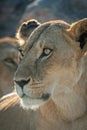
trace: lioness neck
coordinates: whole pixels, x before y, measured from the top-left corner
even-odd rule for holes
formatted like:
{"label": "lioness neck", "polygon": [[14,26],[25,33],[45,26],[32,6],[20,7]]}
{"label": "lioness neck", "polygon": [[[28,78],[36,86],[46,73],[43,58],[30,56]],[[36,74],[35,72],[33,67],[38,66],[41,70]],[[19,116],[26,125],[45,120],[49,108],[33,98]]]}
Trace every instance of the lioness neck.
{"label": "lioness neck", "polygon": [[[60,126],[63,125],[61,129],[61,130],[64,130],[65,124],[67,126],[65,122],[63,122],[62,118],[62,114],[61,113],[57,108],[53,101],[50,99],[44,104],[45,105],[40,106],[39,110],[37,111],[36,118],[38,119],[36,125],[37,123],[37,130],[53,130],[55,127],[55,130],[56,130],[60,129]],[[70,126],[69,125],[69,130],[70,130]]]}
{"label": "lioness neck", "polygon": [[54,102],[50,99],[49,101],[42,106],[40,106],[40,107],[36,112],[36,114],[35,121],[37,125],[36,126],[36,130],[54,130],[55,127],[55,130],[84,130],[81,128],[85,128],[83,129],[86,130],[87,126],[85,126],[85,122],[87,122],[87,115],[86,113],[79,118],[72,121],[70,121],[65,118],[64,117],[62,113],[57,107]]}
{"label": "lioness neck", "polygon": [[59,117],[58,109],[57,109],[55,104],[54,103],[50,98],[48,102],[47,100],[47,104],[46,102],[43,106],[41,106],[39,110],[43,118],[44,117],[47,121],[48,119],[51,123],[52,120],[52,122]]}

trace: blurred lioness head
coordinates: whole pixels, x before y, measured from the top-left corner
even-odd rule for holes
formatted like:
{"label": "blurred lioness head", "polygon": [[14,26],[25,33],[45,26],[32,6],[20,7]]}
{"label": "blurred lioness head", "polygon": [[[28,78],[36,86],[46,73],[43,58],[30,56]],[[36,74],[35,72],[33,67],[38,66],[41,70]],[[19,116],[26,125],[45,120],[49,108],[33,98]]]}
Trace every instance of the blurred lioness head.
{"label": "blurred lioness head", "polygon": [[27,38],[26,42],[27,43],[23,45],[21,53],[21,57],[18,58],[21,59],[14,78],[17,94],[18,94],[21,100],[21,104],[26,108],[31,108],[34,106],[40,107],[39,106],[43,105],[50,100],[52,100],[57,108],[63,115],[65,117],[68,119],[75,119],[79,117],[84,113],[86,112],[87,104],[87,50],[87,19],[83,19],[81,20],[76,22],[71,25],[63,21],[59,21],[59,20],[47,22],[40,25],[35,29],[33,31],[31,35]]}
{"label": "blurred lioness head", "polygon": [[3,37],[5,38],[1,38],[0,41],[0,97],[1,97],[6,94],[12,92],[14,88],[13,81],[14,72],[16,71],[18,64],[18,48],[19,46],[16,39],[15,38],[7,37]]}

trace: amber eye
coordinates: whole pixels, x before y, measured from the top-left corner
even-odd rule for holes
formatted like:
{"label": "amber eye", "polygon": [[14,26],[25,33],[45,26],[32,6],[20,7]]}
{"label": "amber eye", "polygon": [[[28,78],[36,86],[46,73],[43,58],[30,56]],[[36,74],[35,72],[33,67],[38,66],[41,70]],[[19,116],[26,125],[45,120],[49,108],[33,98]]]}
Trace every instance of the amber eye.
{"label": "amber eye", "polygon": [[47,57],[49,57],[51,54],[53,50],[49,48],[44,48],[42,54],[41,53],[40,58]]}
{"label": "amber eye", "polygon": [[49,55],[51,51],[51,49],[45,48],[43,51],[45,55]]}

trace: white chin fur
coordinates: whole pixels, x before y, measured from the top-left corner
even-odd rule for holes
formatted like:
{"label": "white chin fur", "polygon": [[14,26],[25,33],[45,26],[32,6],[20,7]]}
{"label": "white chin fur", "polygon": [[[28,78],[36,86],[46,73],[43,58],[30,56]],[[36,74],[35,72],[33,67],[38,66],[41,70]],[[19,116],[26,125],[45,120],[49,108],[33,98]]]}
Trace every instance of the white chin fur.
{"label": "white chin fur", "polygon": [[21,100],[21,106],[25,109],[31,109],[35,110],[39,108],[39,106],[40,106],[45,102],[41,99],[32,99],[28,97],[23,97]]}

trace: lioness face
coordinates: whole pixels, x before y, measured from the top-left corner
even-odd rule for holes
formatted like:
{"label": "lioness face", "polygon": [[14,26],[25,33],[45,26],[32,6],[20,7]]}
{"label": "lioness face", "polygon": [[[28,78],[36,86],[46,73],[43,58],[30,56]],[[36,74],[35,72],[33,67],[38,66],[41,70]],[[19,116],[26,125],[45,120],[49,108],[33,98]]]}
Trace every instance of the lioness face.
{"label": "lioness face", "polygon": [[13,81],[14,72],[16,71],[18,64],[18,45],[15,41],[15,44],[14,41],[11,41],[15,39],[12,39],[8,37],[6,38],[1,38],[0,41],[0,97],[2,97],[4,95],[13,91],[14,82]]}
{"label": "lioness face", "polygon": [[57,21],[55,22],[51,22],[44,24],[43,24],[34,31],[27,41],[23,48],[22,56],[22,60],[21,60],[18,68],[15,74],[15,79],[14,77],[15,82],[16,90],[18,94],[21,98],[22,104],[26,107],[31,107],[34,105],[38,106],[46,102],[50,97],[55,103],[57,102],[60,95],[62,95],[70,93],[74,93],[74,88],[73,88],[80,78],[82,73],[82,60],[79,58],[78,53],[80,51],[79,44],[75,40],[71,40],[66,31],[68,27],[70,26],[65,23],[61,23]]}

